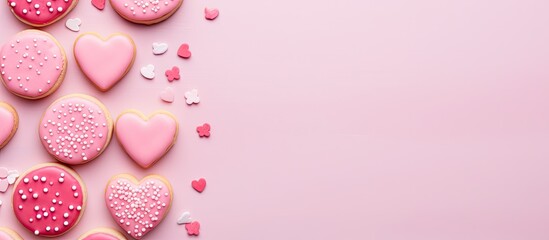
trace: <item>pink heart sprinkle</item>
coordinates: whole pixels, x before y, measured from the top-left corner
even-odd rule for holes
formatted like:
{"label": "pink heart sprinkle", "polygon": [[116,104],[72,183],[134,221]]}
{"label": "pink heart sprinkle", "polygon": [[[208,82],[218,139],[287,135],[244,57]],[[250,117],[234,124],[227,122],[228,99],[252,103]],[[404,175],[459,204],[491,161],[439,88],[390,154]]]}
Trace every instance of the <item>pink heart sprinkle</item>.
{"label": "pink heart sprinkle", "polygon": [[167,87],[164,91],[162,91],[160,96],[161,100],[165,102],[172,103],[174,100],[174,92],[172,88],[171,87]]}
{"label": "pink heart sprinkle", "polygon": [[0,179],[0,192],[4,193],[5,192],[6,192],[9,186],[9,183],[7,179]]}
{"label": "pink heart sprinkle", "polygon": [[183,58],[189,58],[191,57],[191,53],[189,49],[189,45],[185,43],[179,47],[177,54],[179,54],[177,55]]}
{"label": "pink heart sprinkle", "polygon": [[219,10],[215,8],[209,9],[210,8],[205,8],[205,18],[208,20],[213,20],[217,18],[219,14]]}
{"label": "pink heart sprinkle", "polygon": [[106,0],[93,0],[91,1],[93,6],[100,10],[103,10],[105,7]]}
{"label": "pink heart sprinkle", "polygon": [[206,180],[203,178],[198,179],[200,180],[193,180],[192,182],[192,186],[196,191],[200,193],[203,192],[206,186]]}

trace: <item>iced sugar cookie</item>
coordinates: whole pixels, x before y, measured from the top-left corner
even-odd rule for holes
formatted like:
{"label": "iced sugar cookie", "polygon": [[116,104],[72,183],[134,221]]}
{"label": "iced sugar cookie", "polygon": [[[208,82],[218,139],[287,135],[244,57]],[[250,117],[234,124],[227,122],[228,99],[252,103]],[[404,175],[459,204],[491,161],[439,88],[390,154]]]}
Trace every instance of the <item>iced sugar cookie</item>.
{"label": "iced sugar cookie", "polygon": [[23,240],[19,234],[12,230],[8,228],[2,227],[0,227],[0,240]]}
{"label": "iced sugar cookie", "polygon": [[168,112],[164,111],[158,111],[147,117],[141,113],[135,110],[127,110],[119,116],[116,123],[115,132],[118,140],[125,151],[137,164],[144,168],[150,167],[164,156],[171,148],[174,144],[178,134],[178,124],[175,116]]}
{"label": "iced sugar cookie", "polygon": [[[106,187],[105,196],[105,201],[108,209],[116,223],[128,234],[135,239],[140,239],[159,225],[167,214],[171,205],[173,193],[171,185],[164,177],[156,175],[150,175],[139,181],[131,175],[125,174],[113,176]],[[128,205],[137,207],[128,208]],[[123,198],[120,196],[128,196]]]}
{"label": "iced sugar cookie", "polygon": [[44,113],[40,122],[39,129],[39,137],[47,152],[61,162],[69,164],[84,164],[98,157],[105,149],[108,145],[112,136],[113,126],[113,122],[108,111],[100,101],[90,96],[82,94],[72,94],[60,98],[50,105]]}
{"label": "iced sugar cookie", "polygon": [[29,25],[37,27],[41,27],[49,25],[61,19],[76,6],[78,0],[7,0],[7,4],[11,9],[12,13],[21,21]]}
{"label": "iced sugar cookie", "polygon": [[29,99],[38,99],[43,98],[51,94],[59,87],[63,80],[66,72],[67,60],[63,49],[54,37],[45,32],[37,30],[25,30],[17,34],[5,43],[0,51],[0,64],[2,83],[10,92],[18,96]]}
{"label": "iced sugar cookie", "polygon": [[83,213],[86,205],[86,189],[78,174],[72,170],[62,165],[53,163],[39,164],[22,175],[15,184],[13,195],[13,210],[18,221],[36,236],[53,237],[64,234],[77,224]]}
{"label": "iced sugar cookie", "polygon": [[136,23],[150,25],[163,21],[168,18],[177,11],[182,4],[183,0],[110,0],[111,5],[118,14],[122,17],[129,21]]}
{"label": "iced sugar cookie", "polygon": [[8,143],[15,134],[18,128],[19,119],[16,110],[10,105],[4,102],[0,102],[0,149],[7,145]]}
{"label": "iced sugar cookie", "polygon": [[110,228],[98,228],[91,230],[79,237],[78,240],[126,240],[125,236],[119,232]]}
{"label": "iced sugar cookie", "polygon": [[136,51],[135,45],[132,39],[127,35],[118,33],[112,35],[105,39],[94,33],[86,33],[79,36],[76,40],[74,46],[74,56],[81,70],[94,85],[101,91],[106,91],[110,89],[118,82],[122,79],[131,68],[135,59]]}

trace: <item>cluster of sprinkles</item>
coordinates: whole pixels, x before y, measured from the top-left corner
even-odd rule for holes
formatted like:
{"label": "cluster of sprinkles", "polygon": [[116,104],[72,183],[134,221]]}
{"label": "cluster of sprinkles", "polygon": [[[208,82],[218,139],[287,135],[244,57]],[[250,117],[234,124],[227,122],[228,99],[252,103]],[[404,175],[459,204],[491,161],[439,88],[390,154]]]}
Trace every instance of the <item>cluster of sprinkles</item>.
{"label": "cluster of sprinkles", "polygon": [[[52,80],[56,81],[57,77],[50,79],[46,79],[41,75],[46,71],[50,71],[54,68],[57,73],[54,75],[59,76],[62,70],[61,65],[63,63],[56,58],[61,57],[56,54],[43,49],[48,48],[47,44],[53,44],[46,38],[42,37],[38,38],[36,37],[31,39],[17,39],[9,45],[9,48],[4,48],[2,55],[2,60],[0,66],[2,77],[8,84],[16,86],[25,92],[34,93],[38,95],[48,91],[55,83],[52,84]],[[40,86],[46,85],[45,89]],[[43,81],[46,84],[41,84]]]}
{"label": "cluster of sprinkles", "polygon": [[[129,9],[131,10],[133,15],[136,15],[137,12],[140,11],[144,14],[146,14],[148,9],[151,10],[148,12],[152,12],[156,14],[160,9],[162,5],[161,1],[159,0],[134,0],[132,6],[129,5],[132,3],[128,4],[129,3],[124,3],[124,7]],[[166,6],[168,6],[170,2],[175,1],[173,0],[167,0],[162,3]]]}
{"label": "cluster of sprinkles", "polygon": [[111,184],[109,188],[108,200],[107,205],[113,210],[118,222],[126,229],[128,234],[135,238],[139,238],[143,236],[149,231],[153,229],[162,220],[164,213],[168,210],[171,199],[169,189],[163,185],[159,180],[148,180],[139,186],[135,186],[127,181],[119,179]]}
{"label": "cluster of sprinkles", "polygon": [[93,159],[101,152],[109,131],[107,123],[107,119],[98,106],[90,104],[78,103],[74,103],[71,101],[62,101],[62,103],[53,105],[47,111],[42,120],[41,138],[50,153],[58,158],[69,160],[82,161],[87,161]]}
{"label": "cluster of sprinkles", "polygon": [[[50,167],[36,170],[26,175],[18,185],[14,197],[14,206],[17,206],[16,212],[20,212],[17,215],[20,221],[36,235],[58,235],[64,232],[74,225],[81,214],[83,203],[82,189],[80,187],[79,182],[72,177],[66,179],[66,173],[57,168]],[[49,171],[45,169],[56,169],[53,171]]]}
{"label": "cluster of sprinkles", "polygon": [[53,14],[62,13],[67,9],[63,8],[70,5],[70,0],[55,0],[46,2],[46,4],[41,5],[42,1],[36,1],[33,4],[33,0],[26,0],[27,4],[24,4],[24,1],[20,1],[19,3],[26,6],[19,6],[16,1],[10,1],[10,7],[15,11],[20,11],[23,15],[30,14],[34,13],[35,15],[39,16],[43,13],[48,13]]}

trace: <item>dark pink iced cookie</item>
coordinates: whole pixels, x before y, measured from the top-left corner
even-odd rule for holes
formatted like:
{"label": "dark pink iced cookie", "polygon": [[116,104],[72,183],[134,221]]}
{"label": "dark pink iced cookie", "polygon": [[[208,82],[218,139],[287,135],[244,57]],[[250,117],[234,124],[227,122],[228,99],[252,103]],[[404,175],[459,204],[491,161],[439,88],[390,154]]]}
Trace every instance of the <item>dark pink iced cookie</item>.
{"label": "dark pink iced cookie", "polygon": [[109,113],[105,107],[96,98],[81,94],[73,94],[61,98],[52,103],[44,113],[39,126],[39,136],[42,143],[46,150],[54,157],[60,161],[69,164],[81,164],[89,162],[99,156],[109,144],[112,135],[113,123]]}
{"label": "dark pink iced cookie", "polygon": [[78,0],[7,0],[7,3],[10,8],[15,16],[21,21],[27,24],[32,26],[39,27],[46,26],[55,22],[62,18],[76,6]]}
{"label": "dark pink iced cookie", "polygon": [[49,34],[45,32],[37,30],[25,30],[17,34],[5,43],[0,50],[0,65],[2,84],[12,93],[18,96],[29,99],[37,99],[45,97],[49,95],[55,91],[63,81],[65,75],[67,62],[64,51],[57,41]]}
{"label": "dark pink iced cookie", "polygon": [[15,215],[21,224],[35,235],[39,236],[52,237],[64,234],[77,224],[84,210],[86,202],[86,192],[85,187],[76,173],[68,168],[58,164],[50,163],[36,166],[26,173],[22,175],[16,183],[13,195],[13,207]]}

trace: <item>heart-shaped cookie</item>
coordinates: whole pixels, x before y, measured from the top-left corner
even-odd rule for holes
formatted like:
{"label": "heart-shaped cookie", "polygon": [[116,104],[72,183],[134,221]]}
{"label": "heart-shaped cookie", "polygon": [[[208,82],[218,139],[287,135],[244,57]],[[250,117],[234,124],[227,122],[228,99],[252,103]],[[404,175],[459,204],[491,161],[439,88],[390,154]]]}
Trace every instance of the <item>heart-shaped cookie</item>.
{"label": "heart-shaped cookie", "polygon": [[184,0],[173,0],[151,1],[149,5],[149,1],[138,1],[116,0],[110,0],[111,5],[116,12],[125,19],[132,22],[136,23],[149,25],[157,23],[163,21],[168,18],[178,10]]}
{"label": "heart-shaped cookie", "polygon": [[57,21],[62,18],[72,10],[77,4],[78,0],[65,0],[61,1],[59,0],[55,1],[47,0],[8,0],[7,2],[13,14],[21,21],[29,25],[37,27],[41,27],[49,25]]}
{"label": "heart-shaped cookie", "polygon": [[106,39],[103,39],[98,35],[94,33],[86,33],[79,36],[76,40],[74,46],[74,56],[81,70],[96,87],[102,91],[107,91],[125,76],[132,66],[135,58],[136,50],[133,40],[127,35],[118,33],[110,36]]}
{"label": "heart-shaped cookie", "polygon": [[112,177],[106,188],[105,195],[105,201],[108,209],[116,223],[128,234],[135,239],[140,239],[160,224],[169,211],[173,197],[172,188],[167,179],[157,175],[150,175],[139,181],[133,176],[126,174],[122,174]]}
{"label": "heart-shaped cookie", "polygon": [[19,123],[18,115],[14,108],[10,105],[4,102],[0,102],[0,149],[2,149],[11,139],[15,134],[18,128],[18,121]]}
{"label": "heart-shaped cookie", "polygon": [[110,228],[106,228],[100,227],[102,228],[96,228],[89,231],[85,233],[78,238],[78,240],[126,240],[126,237],[121,233],[116,230]]}
{"label": "heart-shaped cookie", "polygon": [[144,168],[150,167],[164,156],[171,148],[174,144],[178,134],[178,124],[175,116],[168,112],[164,111],[158,111],[147,117],[141,113],[135,110],[128,110],[119,116],[116,122],[115,131],[118,141],[127,154],[139,165]]}

